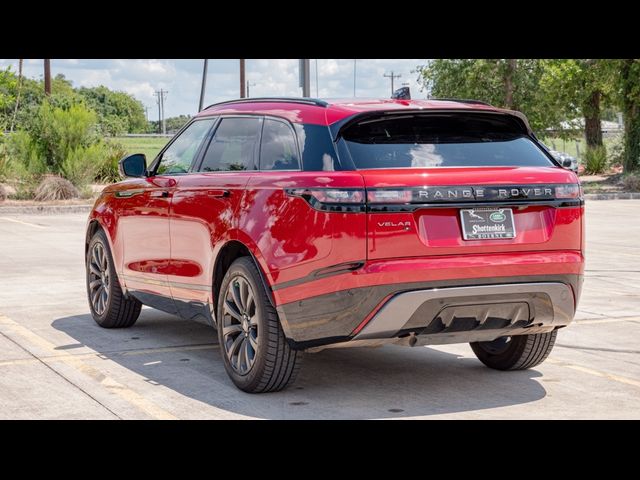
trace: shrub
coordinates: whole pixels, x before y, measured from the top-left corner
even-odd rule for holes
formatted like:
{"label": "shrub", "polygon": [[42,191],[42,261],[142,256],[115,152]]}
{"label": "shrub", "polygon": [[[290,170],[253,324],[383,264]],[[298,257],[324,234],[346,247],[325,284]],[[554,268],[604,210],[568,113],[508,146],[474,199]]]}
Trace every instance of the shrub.
{"label": "shrub", "polygon": [[36,189],[34,193],[34,199],[37,201],[66,200],[79,197],[79,193],[75,186],[69,181],[57,175],[46,175]]}
{"label": "shrub", "polygon": [[624,176],[623,181],[623,186],[625,191],[636,192],[640,192],[640,174],[635,173],[631,173]]}
{"label": "shrub", "polygon": [[107,146],[102,142],[86,147],[79,147],[69,153],[60,166],[59,173],[69,180],[75,185],[79,187],[86,185],[94,181],[99,170],[107,155]]}
{"label": "shrub", "polygon": [[3,202],[7,197],[7,193],[3,185],[0,184],[0,202]]}
{"label": "shrub", "polygon": [[602,173],[606,170],[607,166],[607,159],[606,148],[603,146],[599,147],[587,149],[585,153],[585,173],[592,174],[597,174]]}
{"label": "shrub", "polygon": [[106,150],[105,155],[98,171],[96,178],[101,181],[109,183],[115,182],[120,180],[120,175],[118,169],[118,162],[128,153],[126,148],[120,143],[113,140],[106,140],[105,143],[107,147]]}

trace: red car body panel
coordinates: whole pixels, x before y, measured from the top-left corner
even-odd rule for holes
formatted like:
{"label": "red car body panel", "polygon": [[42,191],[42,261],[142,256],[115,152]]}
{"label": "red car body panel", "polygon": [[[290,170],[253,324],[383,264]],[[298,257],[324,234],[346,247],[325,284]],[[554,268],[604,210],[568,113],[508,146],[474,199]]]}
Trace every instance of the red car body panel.
{"label": "red car body panel", "polygon": [[[230,242],[240,242],[247,248],[260,267],[275,307],[290,305],[327,294],[384,285],[463,279],[582,275],[584,270],[584,207],[580,205],[561,208],[545,205],[525,205],[513,211],[517,235],[514,239],[465,241],[461,238],[459,208],[418,208],[412,211],[379,213],[323,211],[311,207],[302,197],[289,195],[285,189],[345,188],[351,189],[464,185],[575,184],[579,182],[574,172],[557,167],[483,167],[475,168],[417,168],[318,172],[306,171],[252,171],[208,173],[132,179],[107,187],[96,203],[88,221],[98,222],[107,234],[122,287],[182,301],[214,305],[215,266],[221,251]],[[481,111],[512,114],[516,113],[480,104],[434,101],[387,101],[359,99],[333,103],[325,108],[309,104],[274,102],[224,104],[206,109],[197,116],[252,114],[276,116],[294,123],[328,126],[361,113],[376,111],[431,110]],[[382,304],[378,304],[356,323],[360,329]],[[576,302],[580,291],[573,285]]]}

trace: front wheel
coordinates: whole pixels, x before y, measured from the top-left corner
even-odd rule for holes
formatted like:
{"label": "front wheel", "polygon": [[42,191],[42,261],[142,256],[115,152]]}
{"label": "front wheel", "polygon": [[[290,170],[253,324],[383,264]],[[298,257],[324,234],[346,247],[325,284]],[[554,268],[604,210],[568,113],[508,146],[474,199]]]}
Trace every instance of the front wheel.
{"label": "front wheel", "polygon": [[137,299],[124,295],[118,280],[108,242],[103,231],[99,230],[91,239],[87,252],[86,265],[86,279],[88,299],[92,317],[103,328],[124,328],[132,326],[136,321],[140,313],[142,305]]}
{"label": "front wheel", "polygon": [[218,337],[226,372],[237,387],[248,393],[257,393],[277,391],[283,389],[294,380],[302,360],[302,352],[290,348],[283,333],[277,313],[269,301],[256,266],[249,257],[242,257],[233,262],[223,279],[218,298],[217,314]]}
{"label": "front wheel", "polygon": [[470,343],[471,348],[479,360],[490,368],[501,370],[519,370],[528,369],[537,366],[545,360],[553,348],[557,334],[556,330],[547,333],[511,336],[512,337],[501,337],[491,342],[478,342]]}

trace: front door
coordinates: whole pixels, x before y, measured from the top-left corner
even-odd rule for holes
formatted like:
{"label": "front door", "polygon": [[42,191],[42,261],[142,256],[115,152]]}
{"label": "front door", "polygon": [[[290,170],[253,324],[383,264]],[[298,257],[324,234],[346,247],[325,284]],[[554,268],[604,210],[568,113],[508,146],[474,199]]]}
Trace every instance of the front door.
{"label": "front door", "polygon": [[121,240],[123,264],[121,268],[122,279],[128,290],[132,290],[145,303],[165,311],[176,313],[175,305],[171,298],[171,291],[166,277],[171,268],[170,252],[169,207],[178,179],[188,172],[208,132],[214,123],[215,119],[206,119],[193,122],[172,140],[150,167],[151,175],[143,179],[132,181],[127,189],[118,192],[120,214],[118,234]]}

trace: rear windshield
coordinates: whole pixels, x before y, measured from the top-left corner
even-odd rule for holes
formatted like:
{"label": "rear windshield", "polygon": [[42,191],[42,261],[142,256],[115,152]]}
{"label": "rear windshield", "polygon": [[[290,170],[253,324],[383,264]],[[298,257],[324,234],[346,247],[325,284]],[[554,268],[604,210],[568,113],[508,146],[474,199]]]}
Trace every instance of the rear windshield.
{"label": "rear windshield", "polygon": [[553,162],[524,134],[517,120],[507,116],[472,114],[430,114],[426,115],[411,115],[369,119],[345,128],[342,137],[356,169],[443,167],[525,166],[554,166]]}

